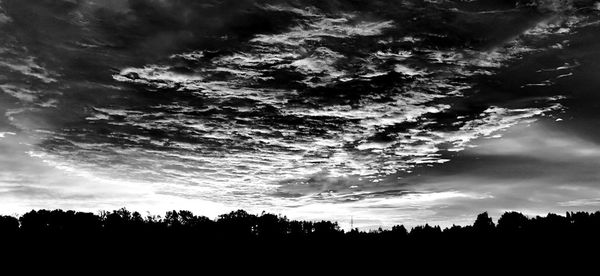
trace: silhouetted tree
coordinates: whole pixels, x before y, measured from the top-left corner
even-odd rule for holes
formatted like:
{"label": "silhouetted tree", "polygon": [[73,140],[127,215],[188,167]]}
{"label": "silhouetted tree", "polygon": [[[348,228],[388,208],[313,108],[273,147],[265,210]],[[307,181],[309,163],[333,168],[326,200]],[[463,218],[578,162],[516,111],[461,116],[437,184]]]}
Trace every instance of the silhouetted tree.
{"label": "silhouetted tree", "polygon": [[410,237],[412,238],[419,239],[435,239],[439,238],[439,237],[442,232],[440,227],[438,226],[433,227],[428,224],[427,224],[423,226],[417,226],[412,229],[410,233]]}
{"label": "silhouetted tree", "polygon": [[338,235],[340,232],[339,225],[336,223],[328,221],[322,221],[314,223],[313,228],[313,235],[317,237],[318,238],[324,238],[335,237],[337,233]]}
{"label": "silhouetted tree", "polygon": [[393,233],[395,237],[401,237],[403,238],[407,236],[408,234],[408,232],[406,228],[402,225],[395,225],[397,226],[393,226],[391,230],[391,233]]}
{"label": "silhouetted tree", "polygon": [[227,214],[221,215],[217,221],[221,233],[228,237],[232,239],[248,239],[256,236],[257,222],[257,216],[249,214],[243,210],[238,210]]}
{"label": "silhouetted tree", "polygon": [[9,216],[0,216],[0,235],[8,235],[16,233],[19,229],[19,220],[16,218]]}
{"label": "silhouetted tree", "polygon": [[520,213],[516,212],[506,212],[499,218],[497,227],[500,232],[505,233],[513,233],[520,232],[525,230],[528,224],[529,220],[527,217]]}
{"label": "silhouetted tree", "polygon": [[483,234],[492,233],[495,229],[495,225],[493,221],[489,216],[487,212],[478,215],[476,220],[473,225],[473,229],[478,233]]}
{"label": "silhouetted tree", "polygon": [[255,232],[258,237],[264,239],[280,239],[284,237],[288,232],[289,224],[287,219],[272,214],[268,214],[263,212],[263,214],[258,218],[257,222],[257,226]]}

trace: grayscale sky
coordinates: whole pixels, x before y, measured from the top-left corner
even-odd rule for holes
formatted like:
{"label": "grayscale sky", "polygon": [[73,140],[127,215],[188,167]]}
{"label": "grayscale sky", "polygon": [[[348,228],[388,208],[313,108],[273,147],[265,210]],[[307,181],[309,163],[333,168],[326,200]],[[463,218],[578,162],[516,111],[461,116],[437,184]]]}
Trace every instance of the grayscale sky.
{"label": "grayscale sky", "polygon": [[600,5],[594,1],[420,1],[200,0],[57,1],[0,0],[0,213],[11,214],[37,209],[113,210],[120,207],[156,214],[169,210],[189,210],[212,217],[235,209],[280,213],[291,218],[335,220],[347,228],[352,217],[356,227],[369,228],[430,223],[444,225],[471,223],[476,214],[487,211],[496,219],[502,212],[514,210],[531,215],[597,210],[600,205],[598,111],[600,80]]}

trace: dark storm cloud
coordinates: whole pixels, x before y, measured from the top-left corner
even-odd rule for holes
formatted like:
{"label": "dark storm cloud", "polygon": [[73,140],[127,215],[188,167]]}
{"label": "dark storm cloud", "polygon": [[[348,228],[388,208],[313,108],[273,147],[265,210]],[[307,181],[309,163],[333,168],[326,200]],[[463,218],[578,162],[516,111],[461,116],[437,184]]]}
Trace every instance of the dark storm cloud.
{"label": "dark storm cloud", "polygon": [[257,2],[248,0],[238,1],[225,0],[221,1],[168,1],[150,0],[104,1],[86,0],[70,1],[5,0],[2,4],[8,17],[12,18],[13,22],[12,26],[21,32],[23,39],[31,40],[32,45],[43,43],[40,47],[53,43],[57,47],[77,42],[92,46],[107,46],[136,51],[141,56],[161,57],[166,53],[189,48],[205,47],[222,48],[248,38],[259,32],[264,33],[274,32],[286,28],[298,14],[263,10]]}
{"label": "dark storm cloud", "polygon": [[[345,0],[329,1],[271,0],[267,1],[247,0],[205,0],[201,1],[187,0],[133,0],[121,1],[77,0],[67,1],[5,0],[2,4],[18,26],[41,36],[54,34],[69,40],[82,35],[90,28],[96,28],[103,31],[113,46],[134,48],[145,54],[156,52],[173,51],[177,48],[220,47],[248,39],[259,33],[272,33],[284,30],[289,27],[300,14],[284,9],[263,9],[271,5],[296,8],[302,10],[313,8],[325,13],[349,12],[361,11],[363,17],[383,17],[388,19],[411,18],[415,21],[403,31],[409,32],[414,30],[432,32],[443,29],[450,36],[442,43],[451,43],[455,39],[471,37],[471,44],[480,41],[502,39],[509,34],[503,34],[507,30],[514,29],[514,25],[527,25],[529,21],[536,17],[515,17],[509,14],[501,14],[496,18],[498,25],[511,24],[511,28],[494,28],[475,22],[465,25],[464,16],[459,13],[425,8],[434,5],[453,7],[462,7],[465,3],[453,2],[435,4],[418,1],[365,1]],[[490,6],[489,8],[508,9],[515,6],[515,1],[506,1],[507,5]],[[439,13],[440,22],[429,21],[435,13]]]}

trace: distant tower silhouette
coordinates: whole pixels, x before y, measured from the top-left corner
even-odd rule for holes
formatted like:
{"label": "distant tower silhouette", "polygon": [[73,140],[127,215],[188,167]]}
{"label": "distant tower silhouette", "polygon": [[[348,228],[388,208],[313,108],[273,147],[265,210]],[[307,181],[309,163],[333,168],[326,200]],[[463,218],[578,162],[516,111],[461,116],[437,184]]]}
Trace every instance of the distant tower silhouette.
{"label": "distant tower silhouette", "polygon": [[354,228],[353,223],[353,216],[351,216],[351,230],[355,229]]}

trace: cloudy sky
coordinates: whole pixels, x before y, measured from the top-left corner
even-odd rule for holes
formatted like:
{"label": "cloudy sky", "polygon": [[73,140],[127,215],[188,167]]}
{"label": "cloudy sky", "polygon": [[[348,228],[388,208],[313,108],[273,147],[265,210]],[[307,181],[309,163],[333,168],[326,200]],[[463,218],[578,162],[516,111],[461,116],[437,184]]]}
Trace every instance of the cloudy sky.
{"label": "cloudy sky", "polygon": [[494,217],[513,209],[531,215],[580,210],[593,211],[600,205],[600,189],[596,186],[598,162],[597,106],[600,14],[595,1],[533,1],[531,6],[522,1],[328,1],[324,3],[306,0],[238,1],[214,0],[44,1],[0,0],[0,14],[0,130],[0,212],[10,214],[41,208],[59,208],[92,211],[121,208],[157,213],[179,208],[210,216],[241,208],[254,212],[268,211],[302,219],[328,219],[367,228],[400,224],[413,225],[427,223],[445,225],[471,223],[476,214],[487,211]]}

